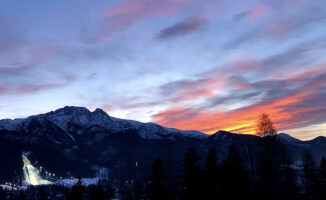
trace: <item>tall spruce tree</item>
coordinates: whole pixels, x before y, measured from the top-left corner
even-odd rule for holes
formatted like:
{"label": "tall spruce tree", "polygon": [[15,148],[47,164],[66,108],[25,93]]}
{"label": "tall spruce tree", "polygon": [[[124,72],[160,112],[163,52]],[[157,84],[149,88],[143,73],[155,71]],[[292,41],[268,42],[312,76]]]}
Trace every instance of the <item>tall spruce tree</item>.
{"label": "tall spruce tree", "polygon": [[115,196],[115,190],[108,181],[105,188],[105,200],[112,200]]}
{"label": "tall spruce tree", "polygon": [[248,181],[247,175],[244,169],[244,166],[243,161],[236,148],[235,144],[232,144],[229,151],[228,155],[226,159],[223,163],[221,169],[221,193],[222,199],[244,199],[242,200],[250,199],[250,187]]}
{"label": "tall spruce tree", "polygon": [[92,200],[106,200],[105,196],[105,192],[102,185],[100,184],[96,184],[98,185],[94,185],[90,186],[90,192],[89,199]]}
{"label": "tall spruce tree", "polygon": [[207,157],[205,164],[204,173],[204,182],[203,180],[204,188],[204,192],[203,194],[204,198],[202,199],[210,200],[217,199],[219,195],[218,192],[218,175],[219,167],[217,163],[217,152],[215,148],[214,147],[210,147],[208,152]]}
{"label": "tall spruce tree", "polygon": [[295,170],[291,167],[292,163],[292,160],[290,156],[287,152],[284,145],[283,145],[278,149],[281,151],[281,155],[279,155],[280,159],[280,163],[278,166],[280,167],[277,172],[276,187],[276,195],[275,195],[277,200],[290,200],[288,199],[295,200],[300,199],[299,192],[299,190],[296,184],[296,179],[297,181]]}
{"label": "tall spruce tree", "polygon": [[84,199],[85,187],[82,180],[81,179],[80,175],[75,185],[73,185],[70,193],[68,197],[68,200],[82,200]]}
{"label": "tall spruce tree", "polygon": [[0,199],[5,199],[7,195],[6,196],[6,191],[2,189],[4,188],[0,187]]}
{"label": "tall spruce tree", "polygon": [[38,189],[38,195],[37,200],[47,200],[48,199],[48,195],[47,195],[45,186],[39,186]]}
{"label": "tall spruce tree", "polygon": [[134,199],[134,195],[133,186],[132,182],[128,181],[125,181],[120,185],[119,190],[119,199],[124,200],[132,200]]}
{"label": "tall spruce tree", "polygon": [[184,181],[181,188],[181,195],[180,199],[183,200],[197,200],[202,198],[202,189],[203,185],[202,183],[201,168],[198,162],[199,162],[200,158],[196,151],[194,147],[190,146],[189,148],[188,146],[183,162],[183,175]]}
{"label": "tall spruce tree", "polygon": [[[26,190],[20,190],[17,198],[19,200],[26,200],[27,198],[25,191]],[[5,199],[5,197],[2,198],[0,194],[0,199]]]}
{"label": "tall spruce tree", "polygon": [[164,187],[164,183],[163,181],[164,177],[164,173],[162,164],[160,158],[158,157],[154,162],[152,168],[152,174],[150,178],[150,184],[148,190],[148,199],[151,200],[166,200],[167,198]]}
{"label": "tall spruce tree", "polygon": [[91,185],[87,187],[89,195],[88,195],[90,200],[96,200],[97,199],[96,190],[96,185]]}
{"label": "tall spruce tree", "polygon": [[304,150],[303,155],[302,153],[303,167],[303,180],[305,192],[308,199],[315,199],[316,195],[317,183],[317,168],[313,159],[312,156],[308,150]]}
{"label": "tall spruce tree", "polygon": [[178,165],[177,166],[176,159],[176,153],[172,144],[169,144],[167,148],[166,155],[166,176],[165,180],[166,180],[164,185],[165,185],[166,192],[168,199],[175,199],[177,198],[178,188],[178,183],[177,172],[178,170],[176,169]]}
{"label": "tall spruce tree", "polygon": [[326,160],[324,156],[323,156],[320,162],[318,177],[319,177],[319,185],[318,189],[319,191],[318,198],[319,200],[326,199]]}

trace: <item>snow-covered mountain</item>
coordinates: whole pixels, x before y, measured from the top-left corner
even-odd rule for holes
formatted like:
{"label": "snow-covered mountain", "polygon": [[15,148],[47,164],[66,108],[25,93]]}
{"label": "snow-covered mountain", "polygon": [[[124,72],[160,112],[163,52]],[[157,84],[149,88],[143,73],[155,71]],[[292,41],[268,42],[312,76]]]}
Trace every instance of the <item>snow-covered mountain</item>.
{"label": "snow-covered mountain", "polygon": [[109,134],[114,134],[123,131],[132,130],[137,130],[137,134],[144,139],[168,139],[173,140],[177,137],[205,138],[209,136],[198,131],[183,131],[175,129],[163,127],[154,123],[143,123],[135,121],[116,118],[110,116],[101,109],[98,108],[92,112],[83,107],[78,107],[66,106],[66,107],[47,113],[29,117],[25,119],[17,119],[13,120],[9,119],[0,120],[0,130],[15,131],[26,133],[35,133],[41,135],[52,130],[59,133],[60,135],[65,134],[74,142],[75,142],[77,138],[84,134],[94,133],[98,134],[102,133]]}
{"label": "snow-covered mountain", "polygon": [[[171,128],[167,128],[153,123],[143,123],[135,121],[115,118],[110,116],[101,109],[97,109],[92,112],[82,107],[66,107],[47,113],[33,116],[23,119],[8,119],[0,120],[0,168],[7,172],[6,174],[0,173],[0,181],[15,175],[17,169],[21,169],[21,152],[29,152],[32,161],[36,161],[48,170],[64,175],[69,172],[73,172],[77,175],[91,176],[99,169],[107,171],[113,176],[122,177],[126,175],[128,170],[133,169],[131,163],[137,162],[142,173],[150,171],[152,162],[159,156],[164,162],[168,162],[171,167],[177,171],[182,165],[182,160],[188,146],[194,146],[204,161],[208,150],[211,146],[215,147],[218,153],[219,162],[225,158],[231,144],[235,144],[239,152],[244,159],[248,168],[253,167],[256,158],[262,148],[262,138],[252,135],[246,135],[236,134],[224,131],[219,131],[212,135],[207,135],[197,131],[183,131]],[[318,163],[322,155],[326,155],[326,137],[319,137],[309,141],[302,141],[282,133],[277,136],[285,145],[295,162],[301,160],[303,150],[308,149]]]}
{"label": "snow-covered mountain", "polygon": [[277,135],[280,140],[286,143],[290,143],[294,144],[299,143],[302,141],[289,135],[284,133],[280,133]]}

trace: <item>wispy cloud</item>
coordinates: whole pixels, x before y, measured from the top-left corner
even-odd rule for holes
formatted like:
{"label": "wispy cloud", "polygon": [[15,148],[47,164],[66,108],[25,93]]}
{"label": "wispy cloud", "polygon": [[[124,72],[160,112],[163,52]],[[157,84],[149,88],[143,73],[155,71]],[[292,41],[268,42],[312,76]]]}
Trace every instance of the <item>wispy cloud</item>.
{"label": "wispy cloud", "polygon": [[155,38],[159,40],[170,39],[175,37],[187,35],[195,32],[200,30],[207,21],[206,19],[199,17],[191,17],[184,19],[184,20],[173,25],[163,29],[157,33]]}
{"label": "wispy cloud", "polygon": [[36,67],[43,61],[47,60],[58,53],[59,52],[59,48],[57,46],[53,45],[43,45],[45,46],[35,47],[37,48],[32,48],[28,51],[27,52],[25,58],[13,58],[16,60],[11,60],[10,63],[4,64],[2,65],[5,67],[0,67],[0,76],[6,74],[17,74],[23,71],[31,68]]}
{"label": "wispy cloud", "polygon": [[187,4],[193,0],[158,0],[160,1],[152,0],[138,0],[134,1],[130,1],[124,2],[114,7],[109,8],[96,15],[96,18],[101,19],[100,25],[94,36],[90,39],[84,39],[87,41],[91,41],[95,42],[102,41],[109,41],[122,37],[117,35],[117,31],[118,32],[127,28],[139,22],[146,20],[152,19],[160,16],[164,16],[173,15]]}
{"label": "wispy cloud", "polygon": [[[207,99],[206,104],[212,106],[204,108],[199,107],[187,108],[172,108],[152,116],[154,121],[160,124],[171,127],[183,129],[188,129],[201,130],[210,133],[223,129],[240,133],[254,133],[257,116],[263,111],[268,112],[276,123],[278,129],[282,130],[301,127],[320,123],[326,121],[326,106],[320,100],[326,98],[326,74],[317,74],[310,72],[311,76],[307,77],[307,73],[301,74],[297,76],[283,81],[277,80],[264,81],[252,83],[252,93],[248,91],[242,95],[232,94],[223,98],[218,97]],[[227,111],[211,109],[214,107],[231,102],[234,104],[236,100],[241,101],[246,99],[259,96],[259,94],[263,94],[255,103],[247,106]]]}
{"label": "wispy cloud", "polygon": [[[25,83],[27,84],[19,83],[15,83],[5,84],[7,85],[2,88],[2,95],[10,95],[16,97],[21,97],[23,96],[35,94],[44,91],[49,91],[53,89],[60,88],[68,85],[75,81],[77,79],[75,76],[69,75],[71,76],[65,76],[59,79],[60,80],[50,81],[51,82],[44,81],[41,83]],[[1,93],[1,87],[0,89],[0,95]]]}

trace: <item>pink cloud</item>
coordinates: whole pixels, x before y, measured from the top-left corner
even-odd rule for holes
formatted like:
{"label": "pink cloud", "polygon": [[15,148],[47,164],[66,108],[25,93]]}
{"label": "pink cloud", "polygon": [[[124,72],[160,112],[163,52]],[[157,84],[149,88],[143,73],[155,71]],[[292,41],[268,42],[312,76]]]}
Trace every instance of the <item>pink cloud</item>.
{"label": "pink cloud", "polygon": [[266,6],[264,5],[260,6],[259,6],[253,9],[253,10],[249,16],[249,19],[250,23],[253,23],[257,16],[261,15],[261,14],[265,9],[266,11]]}
{"label": "pink cloud", "polygon": [[[175,13],[188,3],[194,0],[157,0],[159,1],[153,0],[139,0],[137,1],[131,1],[125,2],[113,8],[110,8],[98,14],[97,17],[102,19],[102,24],[99,31],[98,38],[105,38],[109,37],[109,36],[138,22],[141,21],[153,18],[160,16],[171,15]],[[98,41],[103,41],[100,39],[98,39]]]}
{"label": "pink cloud", "polygon": [[38,83],[30,83],[26,84],[22,83],[18,84],[18,83],[7,84],[3,87],[0,88],[0,94],[2,89],[3,92],[1,93],[11,95],[15,97],[20,97],[37,93],[44,91],[52,90],[53,89],[63,87],[73,82],[77,79],[75,76],[71,76],[69,75],[67,76],[63,76],[61,79],[50,82]]}
{"label": "pink cloud", "polygon": [[6,74],[16,74],[31,68],[37,67],[41,62],[45,61],[59,52],[59,48],[57,46],[53,45],[46,45],[42,46],[30,49],[26,54],[27,54],[26,58],[18,58],[14,61],[6,65],[10,65],[10,67],[2,67],[0,68],[0,72]]}
{"label": "pink cloud", "polygon": [[[266,112],[271,115],[276,124],[277,128],[281,130],[296,128],[318,123],[323,119],[326,120],[326,105],[319,99],[325,99],[326,95],[323,91],[326,84],[326,73],[316,70],[312,70],[309,72],[305,72],[291,78],[279,84],[279,80],[275,80],[268,82],[263,82],[263,91],[266,92],[266,88],[272,92],[270,95],[274,92],[279,89],[278,93],[283,95],[268,96],[257,103],[237,109],[228,111],[200,108],[189,108],[185,107],[171,108],[152,116],[152,121],[165,126],[187,130],[199,130],[208,133],[213,133],[220,129],[242,133],[251,134],[255,133],[256,122],[257,118],[261,112]],[[301,84],[295,89],[290,89],[293,84]],[[261,83],[255,85],[258,89]],[[283,88],[289,87],[289,90]]]}

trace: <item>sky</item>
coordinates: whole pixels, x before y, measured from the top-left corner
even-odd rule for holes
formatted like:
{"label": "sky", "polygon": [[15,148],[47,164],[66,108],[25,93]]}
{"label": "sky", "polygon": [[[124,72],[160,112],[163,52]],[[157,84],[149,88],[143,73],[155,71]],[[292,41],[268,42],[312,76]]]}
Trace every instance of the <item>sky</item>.
{"label": "sky", "polygon": [[1,0],[0,5],[0,118],[20,118],[50,111],[67,105],[74,106],[84,106],[90,109],[101,108],[111,116],[145,122],[154,122],[164,126],[187,130],[198,130],[211,135],[221,129],[237,133],[254,134],[258,116],[263,112],[269,114],[279,132],[284,132],[301,139],[306,140],[321,135],[326,136],[326,11],[325,0],[248,0],[244,1],[224,0],[97,0],[90,1],[82,0],[69,1],[60,0]]}

